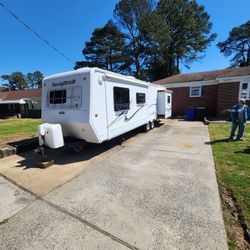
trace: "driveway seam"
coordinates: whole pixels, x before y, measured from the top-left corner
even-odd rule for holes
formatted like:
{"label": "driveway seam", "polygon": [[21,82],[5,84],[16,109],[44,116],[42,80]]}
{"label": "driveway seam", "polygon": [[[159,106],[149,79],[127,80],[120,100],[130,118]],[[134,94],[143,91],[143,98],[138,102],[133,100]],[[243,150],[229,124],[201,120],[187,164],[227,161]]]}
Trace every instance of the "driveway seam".
{"label": "driveway seam", "polygon": [[0,173],[0,176],[4,178],[5,179],[19,188],[35,197],[36,199],[40,197],[39,196],[33,193],[33,192],[26,188],[22,186],[13,180],[8,177],[2,173]]}
{"label": "driveway seam", "polygon": [[61,207],[56,205],[33,193],[29,190],[24,187],[21,186],[17,183],[0,173],[0,177],[1,176],[11,183],[15,185],[19,188],[35,197],[34,198],[34,200],[28,204],[28,205],[21,209],[10,217],[0,222],[0,226],[6,223],[20,213],[26,209],[36,201],[41,201],[59,211],[75,219],[98,232],[125,246],[130,249],[134,250],[138,250],[140,249],[133,246],[125,241],[117,237],[106,231],[91,223],[72,213]]}
{"label": "driveway seam", "polygon": [[22,208],[18,211],[8,218],[3,220],[4,221],[0,221],[0,226],[6,223],[20,213],[30,206],[36,201],[39,199],[36,198],[33,200],[28,204],[24,207]]}
{"label": "driveway seam", "polygon": [[140,249],[135,247],[123,240],[102,229],[95,225],[80,217],[59,206],[43,198],[39,198],[39,200],[40,200],[48,205],[61,212],[75,219],[89,227],[90,227],[95,230],[102,234],[123,245],[130,249],[134,250],[138,250]]}

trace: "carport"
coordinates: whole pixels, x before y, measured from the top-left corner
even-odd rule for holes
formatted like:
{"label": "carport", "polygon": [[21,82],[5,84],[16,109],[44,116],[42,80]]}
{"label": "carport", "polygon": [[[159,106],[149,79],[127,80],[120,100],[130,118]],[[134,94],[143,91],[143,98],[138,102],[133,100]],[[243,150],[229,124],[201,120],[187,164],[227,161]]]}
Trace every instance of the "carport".
{"label": "carport", "polygon": [[3,117],[17,116],[28,117],[28,100],[23,99],[19,99],[17,100],[0,100],[0,117],[5,118]]}

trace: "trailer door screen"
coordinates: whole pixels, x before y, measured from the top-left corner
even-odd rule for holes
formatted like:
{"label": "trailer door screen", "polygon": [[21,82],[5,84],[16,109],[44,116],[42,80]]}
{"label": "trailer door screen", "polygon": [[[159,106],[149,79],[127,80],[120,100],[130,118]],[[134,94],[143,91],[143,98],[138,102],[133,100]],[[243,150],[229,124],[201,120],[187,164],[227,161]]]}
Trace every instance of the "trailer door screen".
{"label": "trailer door screen", "polygon": [[128,110],[130,107],[130,103],[129,90],[128,88],[114,87],[114,110],[117,111]]}

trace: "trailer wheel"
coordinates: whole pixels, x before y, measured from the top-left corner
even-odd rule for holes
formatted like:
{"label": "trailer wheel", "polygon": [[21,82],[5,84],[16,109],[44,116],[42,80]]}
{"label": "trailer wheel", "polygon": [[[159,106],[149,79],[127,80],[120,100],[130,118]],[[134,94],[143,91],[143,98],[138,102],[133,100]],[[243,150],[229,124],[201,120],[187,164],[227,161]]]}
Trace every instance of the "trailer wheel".
{"label": "trailer wheel", "polygon": [[151,126],[149,121],[148,123],[144,125],[144,132],[148,132],[149,131]]}
{"label": "trailer wheel", "polygon": [[150,128],[153,129],[154,129],[155,125],[155,122],[153,121],[151,122],[150,123]]}

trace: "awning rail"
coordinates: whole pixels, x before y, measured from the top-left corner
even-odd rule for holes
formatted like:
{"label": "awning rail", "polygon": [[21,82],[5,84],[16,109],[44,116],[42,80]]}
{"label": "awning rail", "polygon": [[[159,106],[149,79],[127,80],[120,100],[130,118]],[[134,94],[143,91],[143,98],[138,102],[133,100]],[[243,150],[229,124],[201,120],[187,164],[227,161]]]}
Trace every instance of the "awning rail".
{"label": "awning rail", "polygon": [[18,99],[16,100],[0,100],[0,105],[3,104],[26,104],[27,102],[23,99]]}

